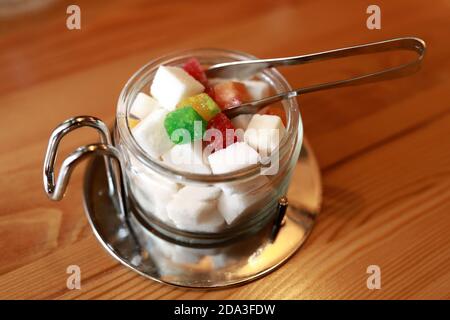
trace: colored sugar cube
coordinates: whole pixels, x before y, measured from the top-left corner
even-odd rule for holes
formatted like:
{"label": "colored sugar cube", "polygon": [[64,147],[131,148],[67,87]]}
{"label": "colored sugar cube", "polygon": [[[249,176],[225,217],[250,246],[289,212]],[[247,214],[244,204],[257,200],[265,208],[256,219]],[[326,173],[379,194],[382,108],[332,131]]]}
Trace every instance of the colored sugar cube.
{"label": "colored sugar cube", "polygon": [[202,67],[199,62],[196,58],[191,58],[183,65],[183,69],[190,75],[205,86],[206,88],[208,84],[208,80],[206,75]]}
{"label": "colored sugar cube", "polygon": [[139,92],[136,97],[132,104],[130,111],[130,114],[134,116],[134,117],[138,119],[142,119],[155,110],[161,108],[160,104],[153,98],[146,94],[141,92]]}
{"label": "colored sugar cube", "polygon": [[207,93],[210,97],[214,98],[213,88],[212,87],[209,81],[203,68],[200,64],[198,60],[195,58],[191,58],[183,65],[183,69],[199,82],[205,87],[205,93]]}
{"label": "colored sugar cube", "polygon": [[164,126],[168,135],[173,143],[180,144],[189,143],[193,141],[202,139],[204,133],[206,129],[207,122],[191,107],[183,107],[168,113],[164,121]]}
{"label": "colored sugar cube", "polygon": [[226,81],[228,82],[223,82],[216,84],[213,88],[214,94],[214,98],[217,103],[222,109],[226,109],[235,106],[239,105],[247,101],[250,101],[251,99],[246,87],[243,83],[234,81]]}
{"label": "colored sugar cube", "polygon": [[205,89],[205,93],[209,95],[207,96],[210,96],[213,100],[215,99],[214,90],[212,86],[210,85],[208,85]]}
{"label": "colored sugar cube", "polygon": [[[231,144],[240,140],[236,133],[235,129],[232,123],[228,117],[223,113],[219,113],[213,118],[208,122],[207,129],[207,133],[204,139],[211,142],[215,150],[219,150],[226,147]],[[217,129],[215,130],[209,130],[211,129]]]}
{"label": "colored sugar cube", "polygon": [[[232,79],[231,80],[238,83],[242,83],[246,87],[249,98],[249,100],[259,100],[268,97],[270,94],[270,86],[267,82],[260,80],[246,80],[240,81],[237,79]],[[208,85],[213,86],[223,83],[230,82],[230,80],[231,79],[218,78],[212,78],[208,80]]]}
{"label": "colored sugar cube", "polygon": [[128,118],[128,124],[131,130],[132,129],[138,124],[140,120],[132,118]]}
{"label": "colored sugar cube", "polygon": [[247,128],[245,132],[245,141],[262,155],[269,155],[274,149],[278,147],[279,143],[283,137],[285,133],[285,128],[280,117],[272,115],[265,115],[255,114],[250,121]]}
{"label": "colored sugar cube", "polygon": [[182,68],[169,66],[160,66],[156,73],[151,86],[151,95],[165,108],[170,111],[174,110],[179,102],[183,99],[200,93],[204,91],[204,86],[185,71]]}
{"label": "colored sugar cube", "polygon": [[197,95],[187,98],[181,101],[178,105],[178,107],[186,107],[191,106],[204,120],[208,121],[212,119],[216,115],[221,112],[221,110],[213,99],[206,93],[202,93]]}

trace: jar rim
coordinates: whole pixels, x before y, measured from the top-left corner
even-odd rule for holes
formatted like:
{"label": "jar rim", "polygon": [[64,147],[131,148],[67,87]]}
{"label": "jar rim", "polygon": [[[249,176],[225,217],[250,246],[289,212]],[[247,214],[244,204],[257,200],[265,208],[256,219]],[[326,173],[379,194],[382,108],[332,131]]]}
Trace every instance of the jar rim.
{"label": "jar rim", "polygon": [[[213,48],[199,48],[173,52],[152,60],[143,66],[132,75],[123,88],[119,96],[116,117],[116,128],[125,144],[139,161],[151,169],[164,176],[175,179],[181,183],[187,182],[196,183],[206,183],[229,182],[252,177],[259,174],[264,167],[261,163],[256,164],[242,169],[222,174],[200,174],[177,170],[152,157],[138,144],[133,135],[128,121],[131,104],[135,96],[142,88],[141,84],[147,85],[146,78],[152,79],[154,74],[159,66],[169,64],[179,60],[183,61],[191,57],[196,57],[202,61],[202,55],[211,54],[211,59],[215,58],[223,58],[231,61],[257,59],[255,56],[243,52],[232,50]],[[290,151],[292,144],[287,142],[294,138],[294,144],[302,143],[303,128],[298,104],[295,97],[282,101],[285,108],[287,122],[286,129],[286,133],[280,142],[279,157]],[[275,87],[275,83],[285,91],[289,91],[293,89],[279,71],[274,68],[263,70],[261,73],[270,83],[277,93],[282,92]],[[134,94],[133,99],[129,98]]]}

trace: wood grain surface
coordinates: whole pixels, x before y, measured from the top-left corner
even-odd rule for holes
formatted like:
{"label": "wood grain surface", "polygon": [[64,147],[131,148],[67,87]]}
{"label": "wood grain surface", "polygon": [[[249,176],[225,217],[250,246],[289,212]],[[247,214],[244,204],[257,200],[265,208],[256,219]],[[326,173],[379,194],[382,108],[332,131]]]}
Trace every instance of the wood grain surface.
{"label": "wood grain surface", "polygon": [[[0,299],[270,299],[373,299],[450,298],[450,41],[450,2],[446,0],[426,1],[376,1],[382,12],[382,30],[367,30],[366,25],[368,1],[234,1],[96,1],[78,0],[82,15],[81,30],[66,29],[66,7],[73,2],[57,1],[39,11],[21,16],[0,18],[0,169]],[[281,268],[260,280],[232,289],[208,291],[178,289],[148,280],[122,266],[106,253],[93,236],[82,208],[82,168],[76,170],[65,198],[59,203],[50,202],[43,191],[41,169],[49,134],[58,123],[74,115],[91,114],[112,123],[119,93],[127,79],[142,65],[153,58],[175,50],[199,47],[215,47],[240,50],[262,57],[289,56],[408,35],[418,36],[426,41],[429,49],[422,70],[411,77],[363,86],[309,94],[299,99],[306,134],[317,155],[323,175],[324,205],[317,224],[305,246]],[[376,70],[401,62],[404,56],[392,54],[316,64],[281,70],[294,87],[355,75],[363,71]],[[66,286],[66,267],[72,264],[80,265],[82,272],[82,289],[70,291]],[[96,137],[87,129],[65,140],[61,147],[64,154]],[[382,273],[382,290],[368,290],[366,267],[372,264],[380,265]]]}

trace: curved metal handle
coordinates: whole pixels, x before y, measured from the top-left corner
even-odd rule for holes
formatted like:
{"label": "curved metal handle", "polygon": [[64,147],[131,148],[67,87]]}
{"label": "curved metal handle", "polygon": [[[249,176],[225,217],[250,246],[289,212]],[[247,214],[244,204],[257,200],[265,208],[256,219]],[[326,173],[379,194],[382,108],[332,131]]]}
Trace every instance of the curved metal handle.
{"label": "curved metal handle", "polygon": [[286,99],[295,97],[301,94],[328,89],[356,85],[383,80],[396,78],[408,75],[418,70],[426,52],[426,45],[424,41],[418,38],[412,37],[405,37],[350,47],[294,57],[260,60],[241,61],[232,66],[238,73],[237,68],[245,69],[247,66],[253,74],[265,68],[283,65],[291,65],[302,64],[314,61],[318,61],[353,56],[372,53],[376,53],[394,50],[410,50],[417,53],[418,57],[411,62],[394,67],[352,78],[324,83],[298,89],[282,93],[259,100],[242,104],[224,111],[228,117],[233,117],[245,113],[255,113],[264,106]]}
{"label": "curved metal handle", "polygon": [[114,147],[110,145],[106,145],[101,143],[91,144],[83,146],[78,148],[67,157],[62,163],[58,177],[52,193],[48,194],[51,200],[61,200],[63,197],[65,192],[72,173],[76,165],[85,158],[91,155],[99,155],[108,157],[116,159],[117,162],[120,166],[121,160],[121,156],[119,151]]}
{"label": "curved metal handle", "polygon": [[[105,162],[110,190],[112,191],[116,190],[117,180],[114,176],[109,156],[113,156],[120,161],[119,154],[112,145],[112,141],[108,127],[99,119],[91,116],[78,116],[67,120],[62,123],[52,132],[47,149],[44,164],[43,171],[44,189],[50,199],[57,201],[62,199],[73,167],[84,155],[92,153],[100,153],[105,155]],[[60,142],[65,135],[74,130],[85,126],[94,128],[99,131],[102,144],[94,144],[79,148],[65,159],[63,163],[56,184],[54,174],[54,165],[56,160],[58,147]]]}

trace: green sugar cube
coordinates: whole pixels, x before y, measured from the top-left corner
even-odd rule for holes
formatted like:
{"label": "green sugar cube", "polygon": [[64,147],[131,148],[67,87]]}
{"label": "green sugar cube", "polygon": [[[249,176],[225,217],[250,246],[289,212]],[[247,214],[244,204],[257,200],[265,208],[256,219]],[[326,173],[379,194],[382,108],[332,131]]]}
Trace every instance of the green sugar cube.
{"label": "green sugar cube", "polygon": [[173,143],[178,144],[190,143],[192,141],[198,140],[202,139],[204,133],[206,129],[207,123],[192,107],[188,106],[188,107],[179,108],[167,114],[164,123],[165,128],[169,136]]}

